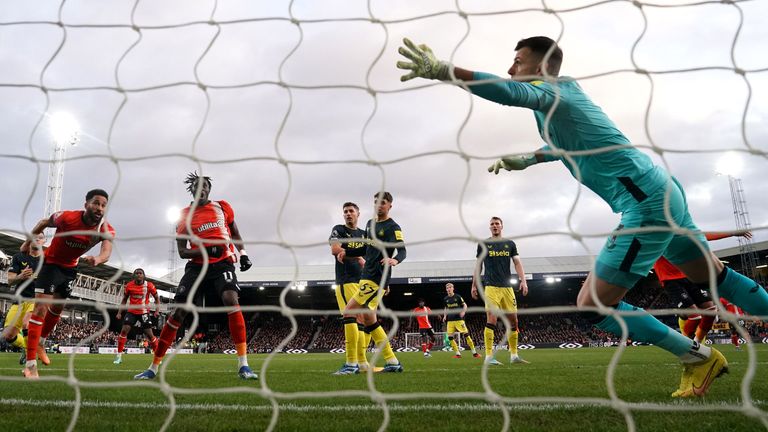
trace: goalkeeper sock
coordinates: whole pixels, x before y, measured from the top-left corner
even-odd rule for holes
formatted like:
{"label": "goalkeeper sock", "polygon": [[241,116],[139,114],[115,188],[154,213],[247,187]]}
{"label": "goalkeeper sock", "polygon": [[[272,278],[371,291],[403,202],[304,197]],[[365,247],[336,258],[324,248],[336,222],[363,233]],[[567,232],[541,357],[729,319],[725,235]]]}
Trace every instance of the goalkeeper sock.
{"label": "goalkeeper sock", "polygon": [[36,315],[32,314],[28,323],[28,333],[26,357],[27,361],[27,367],[36,366],[37,351],[40,339],[40,335],[42,328],[43,318]]}
{"label": "goalkeeper sock", "polygon": [[358,349],[358,335],[359,331],[357,326],[356,317],[344,317],[343,320],[345,340],[345,354],[346,364],[352,366],[358,365],[357,351]]}
{"label": "goalkeeper sock", "polygon": [[457,343],[452,336],[449,339],[451,348],[452,348],[455,353],[455,354],[460,355],[460,351]]}
{"label": "goalkeeper sock", "polygon": [[157,350],[155,351],[152,364],[155,366],[154,373],[157,369],[157,365],[159,365],[166,353],[168,348],[173,344],[177,331],[181,324],[172,317],[169,317],[162,330],[158,343]]}
{"label": "goalkeeper sock", "polygon": [[[705,340],[707,335],[711,329],[717,316],[713,315],[702,315],[700,322],[696,330],[696,335],[694,340],[701,343]],[[716,306],[713,306],[705,310],[713,312],[717,310]]]}
{"label": "goalkeeper sock", "polygon": [[493,352],[495,333],[495,324],[486,323],[484,332],[485,352],[486,357],[493,357]]}
{"label": "goalkeeper sock", "polygon": [[[647,312],[640,315],[623,315],[622,318],[625,322],[628,330],[628,338],[637,341],[650,343],[668,351],[677,356],[685,363],[696,362],[708,358],[711,351],[708,347],[702,346],[665,325]],[[622,332],[618,322],[612,315],[608,315],[595,326],[600,329],[621,337]],[[644,312],[644,310],[622,301],[614,308],[619,311],[627,311]]]}
{"label": "goalkeeper sock", "polygon": [[386,333],[378,322],[366,327],[366,332],[370,334],[375,344],[382,352],[387,364],[397,364],[399,363],[392,349]]}
{"label": "goalkeeper sock", "polygon": [[466,338],[465,338],[470,349],[473,354],[475,354],[477,353],[474,342],[473,341],[471,337],[467,334]]}
{"label": "goalkeeper sock", "polygon": [[727,299],[732,303],[740,307],[746,312],[752,315],[768,315],[768,292],[755,281],[725,266],[723,271],[718,275],[717,279],[719,294]]}
{"label": "goalkeeper sock", "polygon": [[518,338],[519,334],[517,330],[513,331],[511,331],[508,338],[508,344],[511,355],[515,356],[516,355],[518,354]]}
{"label": "goalkeeper sock", "polygon": [[47,338],[60,319],[60,313],[56,313],[49,307],[43,321],[40,337],[43,338]]}
{"label": "goalkeeper sock", "polygon": [[359,365],[364,365],[368,364],[366,356],[367,348],[371,338],[366,338],[366,334],[364,330],[365,327],[361,324],[357,322],[357,331],[358,329],[357,338],[357,361]]}
{"label": "goalkeeper sock", "polygon": [[118,355],[122,354],[127,340],[127,336],[122,334],[120,334],[118,338],[118,342],[117,353]]}

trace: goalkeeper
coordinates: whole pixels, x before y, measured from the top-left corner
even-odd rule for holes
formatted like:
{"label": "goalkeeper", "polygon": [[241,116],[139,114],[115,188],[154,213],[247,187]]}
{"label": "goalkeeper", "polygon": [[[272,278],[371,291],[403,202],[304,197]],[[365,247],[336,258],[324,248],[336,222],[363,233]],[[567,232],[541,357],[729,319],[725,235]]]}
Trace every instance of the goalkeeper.
{"label": "goalkeeper", "polygon": [[[493,102],[532,110],[541,136],[548,143],[535,152],[504,157],[496,161],[488,170],[496,174],[502,170],[522,170],[534,164],[561,160],[575,178],[606,201],[615,213],[621,213],[621,222],[598,255],[594,270],[590,273],[577,298],[577,306],[591,309],[588,317],[598,328],[619,335],[623,333],[614,314],[604,315],[593,312],[601,304],[620,312],[633,311],[632,315],[621,315],[633,340],[648,342],[667,350],[679,358],[684,367],[679,389],[674,393],[681,397],[704,396],[714,379],[727,371],[727,361],[719,351],[699,344],[679,334],[639,308],[622,301],[629,289],[652,268],[655,261],[662,255],[683,271],[690,280],[704,289],[709,289],[709,261],[713,264],[719,293],[754,315],[768,315],[768,293],[754,281],[724,266],[709,250],[703,235],[693,222],[688,210],[685,195],[680,184],[663,169],[653,164],[650,158],[633,146],[599,107],[593,103],[574,79],[558,76],[564,53],[551,38],[537,36],[521,40],[516,44],[514,61],[508,71],[512,80],[503,80],[491,74],[462,69],[437,59],[426,45],[416,45],[406,38],[398,52],[408,60],[398,62],[396,67],[410,71],[400,79],[406,81],[417,77],[447,81],[465,85],[471,93]],[[659,228],[653,232],[636,232],[641,226]],[[679,227],[685,229],[689,235],[679,235],[670,230]],[[669,210],[670,220],[666,217],[665,207]],[[668,190],[669,202],[664,200]]]}

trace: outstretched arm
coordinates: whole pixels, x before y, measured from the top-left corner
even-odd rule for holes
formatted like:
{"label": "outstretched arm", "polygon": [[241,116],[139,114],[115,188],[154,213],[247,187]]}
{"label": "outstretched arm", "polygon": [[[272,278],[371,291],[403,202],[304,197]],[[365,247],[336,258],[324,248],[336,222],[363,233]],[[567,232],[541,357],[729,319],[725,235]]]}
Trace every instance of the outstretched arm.
{"label": "outstretched arm", "polygon": [[743,237],[747,239],[751,239],[752,235],[751,231],[746,231],[742,232],[735,233],[715,232],[705,232],[705,236],[708,241],[717,240],[723,239],[731,237]]}
{"label": "outstretched arm", "polygon": [[[55,227],[53,220],[52,215],[45,219],[41,219],[33,228],[31,232],[32,238],[42,233],[46,228],[51,227],[51,228]],[[25,253],[29,253],[31,248],[32,240],[27,238],[20,247],[20,251]]]}

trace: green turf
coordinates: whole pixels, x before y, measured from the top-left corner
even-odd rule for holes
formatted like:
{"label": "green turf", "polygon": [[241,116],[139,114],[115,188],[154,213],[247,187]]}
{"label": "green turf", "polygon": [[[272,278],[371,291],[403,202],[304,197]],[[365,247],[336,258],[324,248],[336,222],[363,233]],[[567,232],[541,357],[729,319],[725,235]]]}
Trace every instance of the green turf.
{"label": "green turf", "polygon": [[[138,431],[159,429],[170,413],[167,391],[172,389],[176,408],[169,431],[207,431],[264,430],[274,414],[266,394],[273,391],[280,408],[276,430],[375,431],[385,418],[382,409],[368,396],[343,397],[321,394],[311,398],[294,392],[368,391],[366,375],[336,377],[329,374],[343,363],[342,354],[276,355],[259,381],[244,382],[237,378],[235,356],[219,355],[179,355],[169,363],[166,378],[171,387],[161,388],[160,381],[138,383],[130,379],[151,361],[148,355],[124,355],[124,364],[114,366],[110,355],[82,355],[75,357],[73,377],[68,374],[69,355],[52,355],[53,366],[41,368],[41,382],[27,382],[19,378],[18,355],[0,354],[0,431],[64,431],[73,417],[78,381],[81,403],[75,431]],[[617,396],[626,402],[662,404],[666,407],[695,408],[699,411],[630,410],[638,431],[713,431],[766,430],[768,416],[768,346],[757,345],[758,370],[750,388],[752,403],[761,411],[764,421],[724,408],[741,406],[740,385],[748,364],[748,354],[726,346],[721,348],[730,362],[731,373],[717,380],[706,399],[678,401],[668,397],[678,384],[681,369],[673,357],[654,347],[629,347],[624,353],[616,370],[614,383]],[[449,353],[439,352],[427,360],[418,353],[399,354],[406,371],[400,374],[375,374],[375,390],[389,397],[390,416],[389,431],[439,430],[502,430],[504,418],[501,409],[483,396],[480,360],[467,356],[454,360]],[[490,368],[488,376],[492,391],[509,398],[544,397],[609,399],[605,372],[615,348],[595,348],[574,350],[545,349],[522,352],[531,364]],[[511,431],[627,431],[625,416],[617,409],[569,400],[529,401],[514,399],[508,404]],[[250,356],[254,370],[261,368],[266,356]],[[455,399],[450,392],[467,392],[475,394]],[[211,391],[231,388],[234,392],[221,394]],[[407,398],[417,393],[429,393],[414,399]],[[504,361],[507,357],[503,352],[497,357]]]}

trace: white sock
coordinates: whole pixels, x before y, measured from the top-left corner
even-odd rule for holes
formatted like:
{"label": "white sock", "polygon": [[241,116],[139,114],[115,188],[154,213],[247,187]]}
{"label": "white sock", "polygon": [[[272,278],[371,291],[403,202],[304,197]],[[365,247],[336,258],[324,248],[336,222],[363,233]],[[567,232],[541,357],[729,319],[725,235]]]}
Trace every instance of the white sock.
{"label": "white sock", "polygon": [[153,363],[153,365],[152,363],[148,369],[149,370],[156,374],[157,374],[159,365],[157,365]]}
{"label": "white sock", "polygon": [[679,357],[682,363],[697,363],[709,358],[712,352],[711,348],[705,345],[701,345],[697,343],[695,343],[692,349],[688,352],[684,354]]}
{"label": "white sock", "polygon": [[36,360],[27,360],[25,366],[28,368],[36,367]]}
{"label": "white sock", "polygon": [[239,367],[248,366],[247,355],[241,355],[243,356],[238,356],[238,365]]}
{"label": "white sock", "polygon": [[386,364],[391,365],[395,365],[399,364],[399,360],[398,362],[397,358],[393,358],[393,359],[386,360]]}

